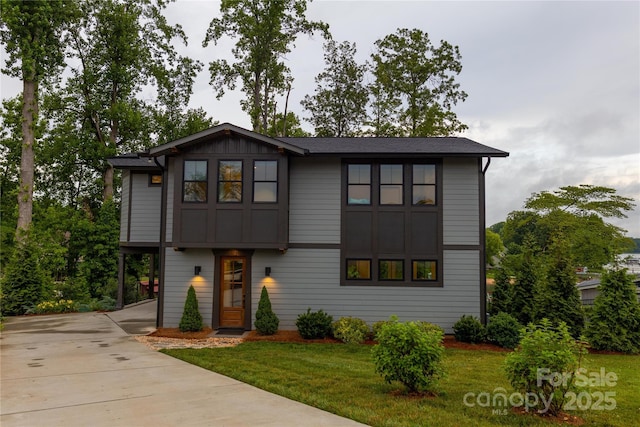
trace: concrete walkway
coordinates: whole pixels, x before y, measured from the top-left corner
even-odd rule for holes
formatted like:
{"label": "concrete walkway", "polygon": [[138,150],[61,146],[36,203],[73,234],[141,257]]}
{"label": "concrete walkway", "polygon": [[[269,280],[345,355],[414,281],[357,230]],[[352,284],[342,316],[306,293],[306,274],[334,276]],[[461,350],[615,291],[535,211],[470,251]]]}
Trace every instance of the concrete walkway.
{"label": "concrete walkway", "polygon": [[49,316],[17,317],[5,319],[5,327],[0,336],[1,379],[0,388],[0,423],[2,427],[25,426],[110,426],[357,426],[361,424],[267,392],[154,351],[139,343],[117,324],[116,320],[132,332],[143,332],[154,325],[149,325],[149,317],[141,316],[143,312],[151,313],[155,304],[147,303],[109,314],[93,313],[79,313]]}

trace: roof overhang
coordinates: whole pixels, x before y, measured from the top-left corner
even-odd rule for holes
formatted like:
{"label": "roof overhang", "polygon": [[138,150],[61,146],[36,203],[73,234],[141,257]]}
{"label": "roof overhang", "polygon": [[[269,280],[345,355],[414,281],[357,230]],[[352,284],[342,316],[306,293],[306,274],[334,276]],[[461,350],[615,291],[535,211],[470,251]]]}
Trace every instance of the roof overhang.
{"label": "roof overhang", "polygon": [[148,150],[148,155],[154,157],[178,153],[182,149],[192,145],[207,141],[218,136],[233,133],[270,145],[279,150],[283,150],[298,155],[307,155],[307,150],[284,141],[266,136],[228,123],[224,123],[183,138],[152,148]]}

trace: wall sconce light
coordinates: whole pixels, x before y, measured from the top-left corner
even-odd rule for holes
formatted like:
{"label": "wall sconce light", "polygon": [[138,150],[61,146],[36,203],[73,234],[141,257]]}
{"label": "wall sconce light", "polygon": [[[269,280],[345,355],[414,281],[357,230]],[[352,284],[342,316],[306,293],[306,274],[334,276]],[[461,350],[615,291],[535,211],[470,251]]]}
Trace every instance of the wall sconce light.
{"label": "wall sconce light", "polygon": [[270,277],[271,273],[271,267],[265,267],[265,277]]}
{"label": "wall sconce light", "polygon": [[201,271],[201,266],[195,266],[194,269],[194,275],[200,275]]}

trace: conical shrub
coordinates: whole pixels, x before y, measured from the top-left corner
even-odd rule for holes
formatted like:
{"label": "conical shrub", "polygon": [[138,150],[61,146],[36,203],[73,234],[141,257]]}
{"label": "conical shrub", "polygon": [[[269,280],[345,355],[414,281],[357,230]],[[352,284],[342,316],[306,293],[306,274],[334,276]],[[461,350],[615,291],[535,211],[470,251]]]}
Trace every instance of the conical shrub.
{"label": "conical shrub", "polygon": [[260,299],[256,313],[256,319],[254,325],[257,331],[261,335],[273,335],[278,331],[279,320],[275,313],[273,312],[267,289],[263,286]]}
{"label": "conical shrub", "polygon": [[180,331],[185,332],[190,332],[201,331],[203,327],[202,317],[199,311],[197,298],[194,287],[191,285],[188,291],[181,320],[179,326]]}

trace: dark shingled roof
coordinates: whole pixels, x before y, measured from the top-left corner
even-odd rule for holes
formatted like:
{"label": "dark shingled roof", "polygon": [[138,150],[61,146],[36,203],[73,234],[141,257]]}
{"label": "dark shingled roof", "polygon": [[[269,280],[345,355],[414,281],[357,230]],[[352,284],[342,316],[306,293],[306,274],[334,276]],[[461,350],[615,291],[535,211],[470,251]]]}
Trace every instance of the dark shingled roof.
{"label": "dark shingled roof", "polygon": [[276,138],[282,141],[308,150],[310,155],[379,155],[383,154],[390,155],[407,155],[416,154],[421,155],[477,157],[507,157],[510,153],[486,146],[466,138],[452,137],[422,137],[412,138],[390,137],[383,138],[373,137],[338,138],[324,138],[320,137],[310,138],[292,138]]}
{"label": "dark shingled roof", "polygon": [[154,162],[153,158],[147,157],[141,157],[136,153],[129,153],[120,156],[109,158],[107,159],[110,164],[116,168],[121,169],[133,169],[156,170],[160,170],[159,166]]}

